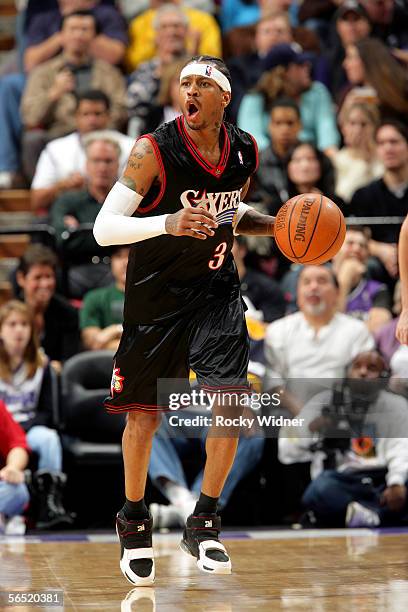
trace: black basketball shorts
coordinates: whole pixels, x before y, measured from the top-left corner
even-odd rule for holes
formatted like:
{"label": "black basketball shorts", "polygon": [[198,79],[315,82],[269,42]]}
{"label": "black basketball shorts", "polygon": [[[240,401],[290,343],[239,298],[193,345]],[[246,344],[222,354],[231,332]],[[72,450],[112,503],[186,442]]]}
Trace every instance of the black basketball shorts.
{"label": "black basketball shorts", "polygon": [[[155,412],[168,409],[169,403],[168,397],[175,389],[180,390],[180,381],[184,381],[184,392],[189,390],[189,376],[190,368],[196,373],[197,381],[201,388],[214,390],[243,391],[248,390],[247,375],[249,355],[249,342],[242,300],[239,295],[231,300],[215,299],[198,311],[186,314],[171,323],[146,325],[125,325],[120,344],[114,359],[111,394],[105,401],[107,412],[114,413],[129,411]],[[172,381],[178,381],[175,387]]]}

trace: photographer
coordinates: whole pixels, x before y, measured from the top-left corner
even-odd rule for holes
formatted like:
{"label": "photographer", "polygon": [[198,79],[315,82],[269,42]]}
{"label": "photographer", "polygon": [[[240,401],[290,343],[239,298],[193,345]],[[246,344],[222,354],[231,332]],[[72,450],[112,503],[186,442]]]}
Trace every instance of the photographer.
{"label": "photographer", "polygon": [[320,525],[358,527],[400,524],[408,514],[407,488],[408,470],[408,402],[403,398],[385,390],[388,371],[385,361],[377,351],[372,350],[358,354],[347,368],[345,382],[333,391],[325,391],[317,395],[306,404],[298,416],[304,418],[302,428],[287,427],[281,429],[279,440],[279,459],[284,464],[311,461],[311,472],[312,480],[303,495],[302,502],[310,520]]}

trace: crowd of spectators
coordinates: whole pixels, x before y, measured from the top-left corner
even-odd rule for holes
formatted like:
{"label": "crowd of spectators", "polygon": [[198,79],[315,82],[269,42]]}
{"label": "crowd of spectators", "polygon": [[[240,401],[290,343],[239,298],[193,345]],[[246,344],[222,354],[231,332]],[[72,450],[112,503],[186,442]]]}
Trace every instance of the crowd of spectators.
{"label": "crowd of spectators", "polygon": [[[28,513],[40,529],[73,525],[75,516],[65,509],[62,495],[65,485],[61,439],[52,412],[51,379],[59,376],[66,360],[82,351],[116,350],[122,335],[122,315],[129,245],[112,249],[97,246],[91,228],[104,199],[123,169],[135,138],[179,116],[178,81],[183,64],[194,54],[223,56],[231,72],[233,98],[225,118],[253,135],[259,146],[259,165],[246,198],[255,208],[274,215],[288,198],[306,192],[323,193],[337,203],[350,221],[343,248],[329,265],[302,267],[283,258],[270,238],[236,239],[234,255],[242,286],[251,341],[251,372],[261,390],[281,393],[280,412],[290,418],[306,415],[303,438],[288,428],[276,429],[282,466],[310,462],[312,482],[298,495],[297,512],[305,512],[302,523],[353,526],[388,524],[406,519],[408,459],[403,431],[408,418],[407,351],[394,337],[400,310],[397,246],[401,224],[408,212],[408,8],[401,0],[219,0],[146,0],[136,3],[125,0],[27,0],[21,16],[23,27],[16,55],[0,69],[0,189],[28,188],[35,222],[52,227],[56,239],[51,247],[35,240],[25,252],[11,278],[15,297],[0,308],[0,530],[23,531],[22,513]],[[385,379],[389,386],[366,394],[373,412],[384,412],[377,448],[372,435],[369,452],[352,442],[329,467],[319,460],[330,455],[326,448],[313,446],[329,422],[320,418],[317,406],[334,402],[335,380]],[[200,484],[200,474],[188,484],[181,460],[182,455],[202,451],[203,431],[196,446],[189,440],[170,440],[166,418],[154,441],[149,477],[170,505],[155,504],[152,508],[158,527],[178,525],[190,511]],[[235,486],[251,471],[259,480],[259,461],[267,471],[268,446],[259,431],[241,438],[237,459],[221,501],[226,506]],[[394,419],[402,425],[392,430],[385,426]]]}

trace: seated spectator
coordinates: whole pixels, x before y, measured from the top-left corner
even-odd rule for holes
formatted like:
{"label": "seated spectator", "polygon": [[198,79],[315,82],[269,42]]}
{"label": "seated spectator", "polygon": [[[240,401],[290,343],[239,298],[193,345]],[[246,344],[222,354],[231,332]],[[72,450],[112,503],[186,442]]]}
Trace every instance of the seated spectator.
{"label": "seated spectator", "polygon": [[250,53],[239,56],[233,56],[228,63],[228,67],[230,71],[232,83],[232,95],[231,102],[227,110],[228,116],[235,122],[238,114],[238,110],[243,97],[248,91],[254,87],[261,76],[263,71],[263,59],[271,48],[278,44],[293,42],[293,38],[289,18],[286,12],[267,13],[259,20],[256,26],[253,44],[254,49]]}
{"label": "seated spectator", "polygon": [[85,136],[95,131],[104,130],[105,136],[117,141],[121,148],[120,169],[124,169],[134,142],[131,138],[115,130],[107,130],[110,119],[110,101],[107,95],[99,90],[88,90],[78,96],[76,104],[75,120],[77,130],[64,137],[53,140],[46,145],[39,158],[31,188],[31,203],[33,210],[47,209],[58,196],[67,191],[78,189],[83,189],[86,181],[85,174],[86,157],[85,152]]}
{"label": "seated spectator", "polygon": [[154,102],[159,92],[162,74],[168,65],[181,58],[186,58],[184,64],[187,60],[187,39],[189,22],[185,11],[179,6],[172,4],[166,4],[157,10],[153,23],[156,35],[156,47],[154,57],[139,65],[135,71],[130,75],[127,96],[128,111],[130,119],[128,133],[135,138],[147,132],[147,124],[148,118],[155,106]]}
{"label": "seated spectator", "polygon": [[[151,0],[151,7],[133,20],[130,24],[129,31],[130,41],[126,56],[126,61],[129,72],[133,71],[142,63],[152,59],[155,55],[155,45],[157,41],[154,24],[158,8],[170,4],[177,4],[177,1],[164,3],[160,0]],[[186,41],[188,54],[193,55],[197,54],[221,57],[222,52],[220,30],[214,17],[200,10],[183,5],[182,9],[188,20],[190,30]]]}
{"label": "seated spectator", "polygon": [[260,200],[266,204],[269,214],[275,215],[282,204],[289,199],[289,189],[287,171],[287,166],[289,154],[298,141],[298,135],[301,129],[300,111],[298,105],[290,98],[277,98],[271,105],[269,126],[270,144],[267,148],[261,151],[259,157],[259,164],[254,181],[254,193],[251,188],[250,199],[255,201]]}
{"label": "seated spectator", "polygon": [[405,3],[398,2],[395,0],[384,0],[382,3],[377,0],[361,0],[364,7],[372,24],[372,36],[381,39],[388,47],[408,48],[408,11]]}
{"label": "seated spectator", "polygon": [[91,290],[85,295],[83,305],[80,312],[80,324],[83,344],[86,350],[99,350],[104,349],[117,350],[122,333],[123,311],[126,274],[129,252],[129,247],[119,246],[111,253],[111,271],[115,283],[107,287]]}
{"label": "seated spectator", "polygon": [[262,313],[264,322],[271,322],[284,316],[286,307],[284,296],[277,282],[256,270],[247,267],[245,263],[245,257],[247,253],[247,248],[245,239],[239,237],[235,239],[234,245],[232,250],[234,258],[241,284],[241,291],[244,297],[247,296],[254,307]]}
{"label": "seated spectator", "polygon": [[91,230],[84,232],[75,232],[84,224],[93,224],[100,209],[105,199],[118,177],[120,149],[116,141],[108,139],[97,139],[89,141],[86,145],[86,189],[79,191],[70,191],[62,195],[55,201],[50,214],[51,222],[56,231],[57,243],[65,259],[69,259],[69,266],[68,293],[72,297],[80,299],[90,289],[105,286],[111,282],[110,272],[107,265],[102,262],[97,265],[91,262],[93,257],[106,255],[106,249],[97,244]]}
{"label": "seated spectator", "polygon": [[[328,267],[308,265],[303,267],[299,277],[297,291],[298,312],[287,316],[270,324],[267,330],[265,341],[266,372],[264,386],[266,390],[287,386],[281,396],[282,405],[295,415],[299,412],[304,402],[314,394],[317,388],[330,387],[334,379],[341,377],[350,358],[364,350],[370,350],[374,345],[374,341],[365,324],[337,311],[339,292],[336,277]],[[328,379],[324,384],[322,379]]]}
{"label": "seated spectator", "polygon": [[[58,0],[58,8],[53,8],[44,12],[42,3],[38,3],[37,11],[28,22],[25,34],[26,47],[24,57],[25,70],[28,74],[37,66],[61,52],[62,35],[60,30],[62,18],[74,11],[91,9],[96,18],[98,33],[95,38],[90,49],[90,55],[95,59],[100,59],[110,63],[121,63],[127,41],[125,23],[116,8],[94,0]],[[0,80],[0,123],[2,127],[2,137],[0,141],[0,188],[9,188],[21,183],[20,173],[20,143],[22,131],[22,123],[19,110],[22,95],[26,81],[26,75],[22,73],[4,75]]]}
{"label": "seated spectator", "polygon": [[29,502],[29,493],[25,481],[24,470],[27,466],[29,461],[29,449],[24,431],[14,420],[8,411],[3,401],[0,400],[0,534],[12,535],[16,533],[25,534],[25,523],[21,516]]}
{"label": "seated spectator", "polygon": [[16,274],[16,279],[21,291],[21,297],[34,314],[34,325],[42,347],[57,370],[61,369],[61,363],[79,351],[79,327],[77,310],[73,307],[61,296],[56,293],[56,281],[57,259],[53,251],[43,245],[35,244],[30,246],[20,260]]}
{"label": "seated spectator", "polygon": [[333,266],[339,285],[339,297],[338,310],[342,312],[365,321],[369,330],[374,333],[391,319],[391,297],[386,285],[369,278],[368,265],[369,251],[368,246],[369,240],[362,228],[349,228],[346,233],[345,240],[338,254],[334,259]]}
{"label": "seated spectator", "polygon": [[356,0],[344,0],[339,6],[334,16],[335,22],[336,36],[325,54],[328,63],[329,75],[329,89],[335,99],[347,84],[347,78],[343,64],[345,57],[345,50],[348,45],[353,45],[358,41],[365,38],[370,35],[371,28],[371,24],[366,11],[361,3]]}
{"label": "seated spectator", "polygon": [[97,26],[97,35],[93,41],[90,53],[92,57],[113,64],[120,64],[124,57],[127,42],[126,25],[120,13],[113,3],[100,2],[99,0],[57,0],[55,6],[44,11],[42,6],[36,7],[36,12],[31,16],[26,34],[27,42],[24,57],[25,72],[29,72],[35,67],[61,52],[63,48],[61,32],[61,26],[65,16],[78,11],[91,11],[95,18]]}
{"label": "seated spectator", "polygon": [[61,32],[62,53],[56,57],[35,68],[29,75],[21,106],[22,119],[26,130],[34,130],[26,133],[23,150],[32,163],[32,158],[37,159],[42,148],[47,141],[75,130],[76,96],[90,87],[104,91],[111,101],[111,113],[112,127],[121,127],[126,119],[125,98],[125,81],[118,69],[102,60],[92,58],[91,51],[96,35],[96,22],[92,12],[79,11],[64,17]]}
{"label": "seated spectator", "polygon": [[[286,159],[287,173],[287,192],[283,191],[270,194],[263,198],[269,214],[275,215],[287,199],[303,193],[321,193],[332,199],[343,209],[343,201],[334,193],[334,180],[333,167],[329,158],[312,144],[300,142],[296,144],[288,154]],[[272,257],[270,261],[274,261],[277,268],[277,274],[282,278],[281,282],[288,308],[287,313],[296,310],[296,287],[301,267],[296,264],[290,265],[288,260],[282,254],[270,239]],[[254,195],[257,197],[262,196],[262,190]]]}
{"label": "seated spectator", "polygon": [[408,398],[408,347],[405,345],[399,345],[396,349],[391,358],[390,363],[391,376],[390,381],[390,389],[396,393],[400,394]]}
{"label": "seated spectator", "polygon": [[400,343],[396,336],[396,331],[402,308],[401,297],[401,284],[398,279],[394,289],[393,304],[392,313],[393,311],[394,318],[378,329],[374,334],[376,345],[380,353],[381,353],[389,364],[393,355],[400,345]]}
{"label": "seated spectator", "polygon": [[[388,377],[387,364],[377,351],[368,351],[356,354],[347,370],[347,378],[341,392],[340,408],[342,412],[342,421],[348,423],[348,430],[343,426],[343,437],[339,438],[339,416],[336,412],[333,393],[329,391],[322,392],[305,405],[298,417],[304,419],[301,427],[286,427],[281,429],[279,439],[279,460],[285,464],[311,461],[312,481],[303,494],[302,504],[309,514],[307,524],[335,527],[370,527],[399,525],[408,512],[407,484],[408,476],[408,447],[406,438],[408,431],[408,403],[405,399],[384,389],[385,383],[384,377]],[[325,405],[325,416],[321,412]]]}
{"label": "seated spectator", "polygon": [[[223,54],[224,60],[230,60],[236,57],[251,54],[255,48],[256,23],[255,25],[239,26],[232,29],[227,34],[223,36]],[[323,65],[327,67],[327,63],[323,56],[317,57],[321,51],[321,47],[319,39],[317,35],[309,29],[295,25],[291,25],[290,30],[290,40],[286,40],[286,25],[282,30],[282,22],[278,22],[271,32],[268,30],[268,34],[273,34],[274,38],[278,37],[285,36],[285,39],[280,42],[297,42],[305,51],[309,51],[316,55],[317,65],[320,64],[320,58],[323,62]],[[293,24],[297,24],[296,18],[293,18],[293,13],[288,14],[285,9],[275,8],[274,1],[268,0],[265,6],[260,19],[268,19],[268,15],[284,15],[286,23]],[[292,8],[296,9],[296,5],[292,5]],[[279,44],[278,40],[273,44]]]}
{"label": "seated spectator", "polygon": [[[153,482],[169,501],[170,505],[150,504],[155,529],[170,527],[181,526],[193,510],[200,493],[204,471],[200,469],[191,486],[188,485],[181,458],[192,452],[196,452],[198,442],[203,460],[205,449],[205,440],[208,433],[208,427],[189,426],[184,424],[177,427],[177,436],[174,435],[174,429],[169,422],[170,414],[165,414],[161,425],[153,439],[152,449],[148,473]],[[244,477],[254,469],[261,459],[264,445],[264,440],[259,433],[246,428],[240,436],[235,459],[218,503],[219,509],[225,508],[235,488]],[[212,414],[206,410],[187,411],[183,408],[182,413],[184,419],[188,415],[192,418],[200,415],[207,416]]]}
{"label": "seated spectator", "polygon": [[335,201],[342,207],[342,201],[334,193],[334,178],[333,167],[329,158],[320,151],[311,143],[301,142],[294,146],[287,158],[288,190],[288,194],[290,198],[303,193],[322,193]]}
{"label": "seated spectator", "polygon": [[343,122],[343,113],[350,105],[356,102],[364,102],[377,105],[383,120],[393,118],[406,123],[408,110],[408,77],[405,67],[401,66],[390,50],[379,40],[372,38],[367,38],[347,46],[344,66],[348,80],[352,87],[341,101],[339,120]]}
{"label": "seated spectator", "polygon": [[43,352],[39,350],[37,337],[34,326],[34,318],[26,305],[14,299],[4,304],[0,309],[0,398],[16,422],[26,431],[28,445],[38,456],[38,470],[34,476],[34,483],[39,503],[37,522],[38,528],[48,528],[72,524],[72,519],[62,506],[62,495],[66,480],[65,476],[62,472],[62,448],[59,436],[52,426],[52,388],[50,366]]}
{"label": "seated spectator", "polygon": [[[394,121],[386,121],[379,126],[375,135],[377,154],[385,169],[382,177],[355,192],[350,203],[350,214],[359,217],[385,217],[390,216],[405,217],[408,210],[408,130],[404,125]],[[372,274],[379,280],[389,283],[391,279],[396,279],[398,273],[397,256],[397,245],[401,224],[388,224],[384,223],[369,226],[371,231],[370,254],[376,257],[382,265],[376,270],[372,269]]]}
{"label": "seated spectator", "polygon": [[269,138],[267,128],[269,118],[268,109],[272,101],[278,97],[288,96],[294,99],[299,105],[303,129],[299,136],[299,140],[313,142],[319,149],[329,154],[333,154],[337,149],[340,140],[332,101],[329,93],[323,84],[311,80],[309,56],[300,52],[298,46],[281,44],[271,49],[264,59],[263,69],[264,73],[258,82],[254,92],[246,94],[242,100],[238,115],[238,126],[249,132],[256,138],[260,150],[269,146]]}
{"label": "seated spectator", "polygon": [[345,202],[349,202],[354,192],[382,175],[384,169],[382,164],[377,158],[374,135],[379,123],[379,114],[377,108],[373,105],[361,103],[353,103],[342,115],[342,122],[340,126],[343,137],[344,145],[332,158],[336,173],[336,184],[335,191]]}

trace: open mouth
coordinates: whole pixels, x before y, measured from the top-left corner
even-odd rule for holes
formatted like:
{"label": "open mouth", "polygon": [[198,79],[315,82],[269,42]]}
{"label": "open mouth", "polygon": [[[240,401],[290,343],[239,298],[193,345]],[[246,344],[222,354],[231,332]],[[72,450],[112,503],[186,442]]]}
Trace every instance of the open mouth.
{"label": "open mouth", "polygon": [[188,116],[189,118],[193,118],[198,115],[199,110],[195,103],[191,102],[190,101],[187,105],[187,110]]}

